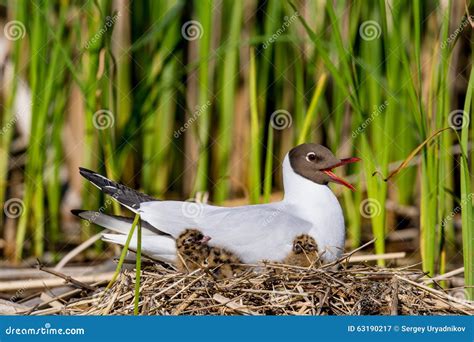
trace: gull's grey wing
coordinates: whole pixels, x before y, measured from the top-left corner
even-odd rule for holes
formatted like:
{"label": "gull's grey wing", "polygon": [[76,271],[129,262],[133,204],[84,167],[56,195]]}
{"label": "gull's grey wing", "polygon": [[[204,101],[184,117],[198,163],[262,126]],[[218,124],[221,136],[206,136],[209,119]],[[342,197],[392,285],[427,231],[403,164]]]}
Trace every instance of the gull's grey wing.
{"label": "gull's grey wing", "polygon": [[161,202],[150,202],[142,203],[139,211],[143,219],[158,229],[176,237],[184,230],[188,228],[196,228],[212,238],[209,244],[225,248],[238,255],[244,262],[251,263],[266,260],[282,261],[291,250],[293,240],[297,235],[310,232],[312,224],[291,214],[292,210],[288,205],[281,202],[269,204],[246,206],[230,208],[213,206],[195,203],[172,201],[163,201]]}

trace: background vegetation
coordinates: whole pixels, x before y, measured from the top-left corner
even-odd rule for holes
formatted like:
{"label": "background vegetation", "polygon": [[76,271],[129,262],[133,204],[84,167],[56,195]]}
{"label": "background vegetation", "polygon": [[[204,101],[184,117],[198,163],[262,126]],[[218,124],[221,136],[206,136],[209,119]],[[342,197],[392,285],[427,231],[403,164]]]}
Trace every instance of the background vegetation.
{"label": "background vegetation", "polygon": [[[463,266],[467,286],[474,286],[474,226],[472,208],[472,171],[471,145],[474,129],[470,123],[473,85],[472,60],[472,20],[469,1],[372,1],[292,1],[171,0],[149,1],[108,0],[84,1],[14,0],[3,2],[3,35],[0,47],[2,67],[1,80],[0,197],[5,213],[0,224],[4,260],[19,262],[28,256],[60,258],[67,249],[94,234],[96,228],[84,226],[80,231],[67,211],[76,206],[119,213],[122,209],[104,198],[78,177],[77,166],[85,166],[157,197],[186,199],[208,193],[211,203],[267,202],[281,196],[280,162],[288,149],[300,142],[323,142],[341,157],[359,156],[363,162],[345,171],[356,185],[356,192],[333,187],[340,196],[346,215],[349,247],[358,247],[362,241],[376,236],[375,253],[384,253],[392,235],[414,227],[420,236],[414,249],[403,242],[392,248],[408,251],[413,258],[421,260],[423,270],[432,275]],[[467,290],[474,299],[474,288]]]}

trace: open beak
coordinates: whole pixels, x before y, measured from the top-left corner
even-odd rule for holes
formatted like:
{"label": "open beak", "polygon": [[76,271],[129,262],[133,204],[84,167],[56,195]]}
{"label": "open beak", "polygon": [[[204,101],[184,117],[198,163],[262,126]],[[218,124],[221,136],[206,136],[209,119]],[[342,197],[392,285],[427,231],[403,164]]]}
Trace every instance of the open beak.
{"label": "open beak", "polygon": [[335,175],[332,171],[335,168],[348,164],[354,163],[360,161],[361,159],[354,157],[350,158],[347,158],[341,159],[339,163],[337,163],[329,168],[321,170],[323,172],[329,176],[333,182],[344,185],[353,191],[355,191],[355,188],[349,183],[343,179]]}
{"label": "open beak", "polygon": [[204,236],[200,241],[201,244],[205,244],[212,239],[210,238],[212,237],[206,236]]}

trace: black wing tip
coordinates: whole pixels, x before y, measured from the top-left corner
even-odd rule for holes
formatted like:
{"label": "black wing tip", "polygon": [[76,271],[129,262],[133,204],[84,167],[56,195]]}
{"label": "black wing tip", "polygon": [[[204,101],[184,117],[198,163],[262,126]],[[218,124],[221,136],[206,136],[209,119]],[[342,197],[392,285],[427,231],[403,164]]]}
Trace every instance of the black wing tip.
{"label": "black wing tip", "polygon": [[83,167],[79,167],[79,173],[87,180],[102,190],[104,186],[109,185],[117,185],[117,183],[98,173],[89,169]]}
{"label": "black wing tip", "polygon": [[97,173],[93,171],[84,167],[79,167],[80,173]]}
{"label": "black wing tip", "polygon": [[78,217],[82,218],[81,215],[83,213],[88,211],[89,210],[77,209],[73,209],[72,208],[71,213],[74,215]]}
{"label": "black wing tip", "polygon": [[120,203],[128,207],[133,210],[140,208],[140,203],[145,202],[157,200],[153,197],[145,194],[114,181],[107,178],[93,171],[83,167],[79,167],[79,171],[82,176],[98,188],[107,195],[111,196]]}
{"label": "black wing tip", "polygon": [[84,177],[87,179],[92,178],[90,177],[96,174],[98,174],[97,173],[89,169],[83,167],[79,167],[79,173]]}

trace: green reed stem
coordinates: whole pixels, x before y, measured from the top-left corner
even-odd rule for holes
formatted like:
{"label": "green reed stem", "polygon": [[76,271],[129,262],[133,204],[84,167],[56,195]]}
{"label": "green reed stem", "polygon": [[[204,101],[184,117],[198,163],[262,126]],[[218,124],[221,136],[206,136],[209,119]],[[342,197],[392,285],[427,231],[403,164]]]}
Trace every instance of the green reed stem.
{"label": "green reed stem", "polygon": [[256,73],[256,63],[254,50],[252,49],[250,53],[250,67],[249,71],[250,93],[250,137],[252,142],[250,148],[250,165],[254,165],[249,169],[249,194],[251,203],[260,203],[261,187],[260,177],[261,173],[260,163],[261,157],[260,142],[260,133],[258,109],[257,96]]}
{"label": "green reed stem", "polygon": [[469,124],[471,117],[471,107],[473,98],[474,84],[474,59],[471,58],[471,67],[468,87],[466,93],[463,116],[463,122],[461,134],[461,144],[462,150],[460,171],[461,183],[461,200],[462,222],[462,235],[463,247],[464,271],[465,285],[467,289],[468,298],[474,301],[474,216],[472,202],[473,204],[473,194],[471,190],[471,176],[468,161],[469,157],[468,153],[469,135]]}
{"label": "green reed stem", "polygon": [[307,142],[309,137],[309,133],[312,123],[317,122],[316,110],[325,86],[327,78],[327,74],[323,73],[318,81],[318,82],[305,117],[304,123],[298,140],[298,144],[301,144]]}
{"label": "green reed stem", "polygon": [[213,72],[213,68],[210,59],[212,36],[214,26],[212,21],[213,13],[213,5],[212,1],[194,1],[196,9],[197,20],[202,24],[202,36],[198,42],[199,55],[198,72],[199,77],[198,82],[199,87],[198,102],[198,107],[193,109],[194,111],[191,115],[199,117],[198,122],[198,133],[199,153],[195,184],[194,185],[194,192],[208,190],[209,165],[210,151],[209,144],[211,121],[211,107],[206,103],[211,102],[213,84],[212,80]]}
{"label": "green reed stem", "polygon": [[[136,214],[129,233],[127,237],[126,241],[123,247],[114,275],[108,284],[106,288],[106,290],[110,289],[111,287],[115,282],[119,275],[123,265],[123,263],[128,252],[129,247],[131,239],[132,239],[135,229],[139,223],[140,218],[140,214]],[[138,244],[142,241],[138,240],[137,241],[137,250],[138,248]],[[138,266],[138,262],[137,260],[137,264]],[[141,244],[140,247],[141,249]],[[138,239],[138,235],[137,238]]]}
{"label": "green reed stem", "polygon": [[[136,275],[135,284],[134,305],[134,315],[138,315],[139,313],[140,286],[141,280],[141,254],[142,236],[141,221],[138,213],[135,218],[134,223],[136,222],[137,226],[137,239],[136,262]],[[137,219],[138,216],[138,221]]]}

